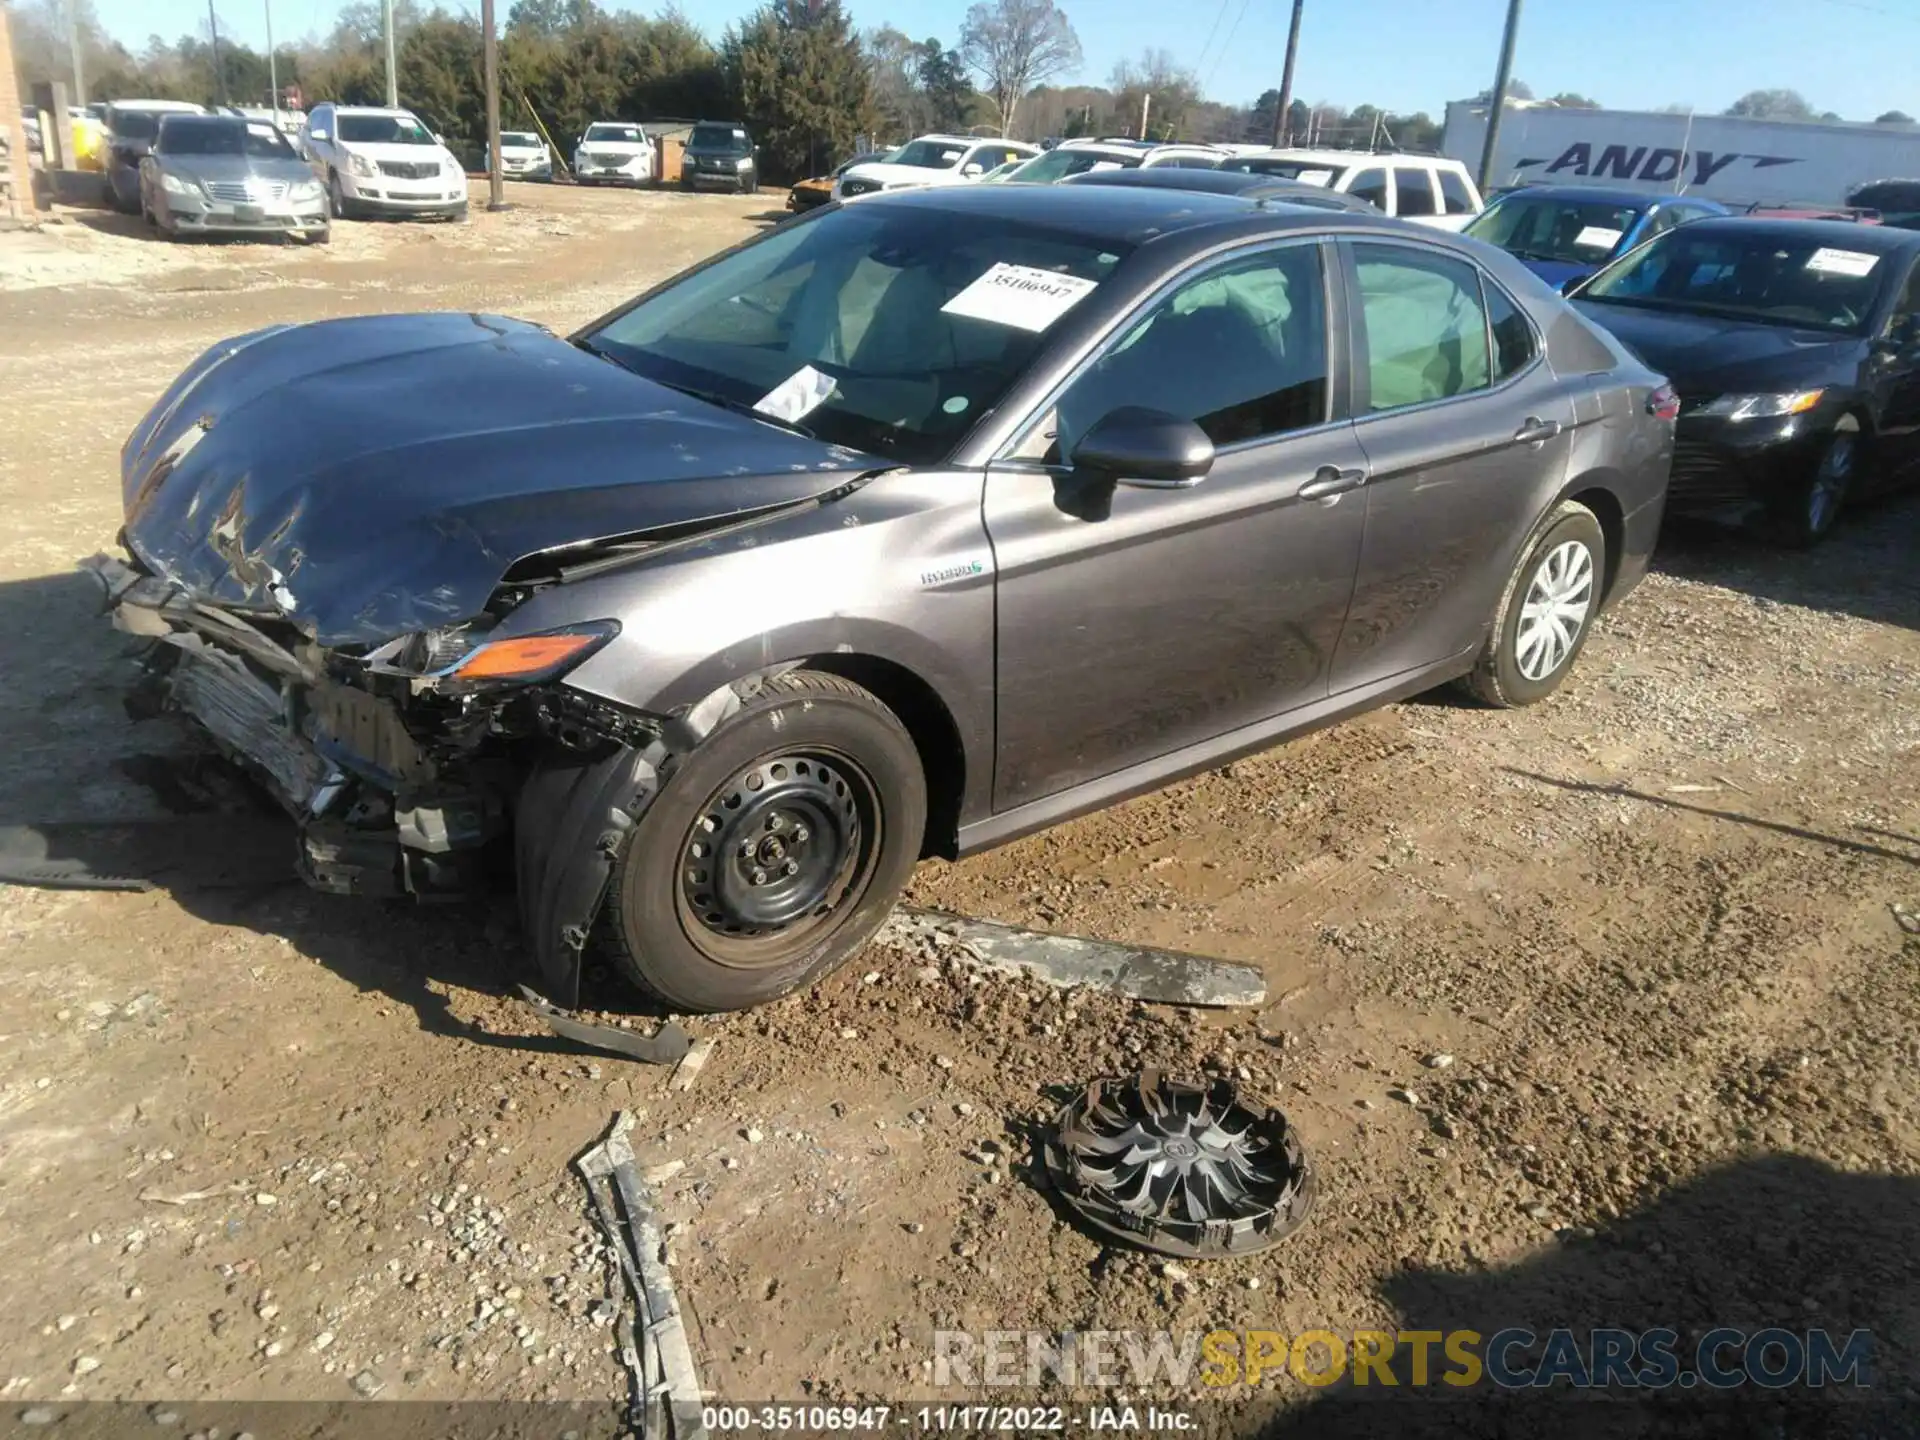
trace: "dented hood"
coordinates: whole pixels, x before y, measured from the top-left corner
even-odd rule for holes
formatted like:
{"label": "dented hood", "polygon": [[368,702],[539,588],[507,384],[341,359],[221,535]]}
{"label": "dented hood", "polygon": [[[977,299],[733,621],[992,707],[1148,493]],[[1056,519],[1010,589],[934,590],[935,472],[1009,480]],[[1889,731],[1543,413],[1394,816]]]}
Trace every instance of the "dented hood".
{"label": "dented hood", "polygon": [[365,644],[475,616],[514,560],[555,548],[764,511],[831,491],[876,461],[707,404],[631,374],[528,323],[483,315],[431,314],[357,318],[265,330],[217,346],[184,372],[135,431],[121,454],[126,544],[143,563],[203,598],[245,609],[279,611],[326,645]]}

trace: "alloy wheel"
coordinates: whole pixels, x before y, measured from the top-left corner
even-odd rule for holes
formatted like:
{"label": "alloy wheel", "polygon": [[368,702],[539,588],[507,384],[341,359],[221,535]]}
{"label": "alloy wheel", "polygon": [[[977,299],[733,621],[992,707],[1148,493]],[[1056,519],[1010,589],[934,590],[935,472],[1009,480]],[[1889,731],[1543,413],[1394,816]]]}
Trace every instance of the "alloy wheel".
{"label": "alloy wheel", "polygon": [[1836,520],[1851,484],[1857,439],[1852,432],[1840,431],[1834,434],[1823,451],[1807,494],[1805,519],[1808,533],[1815,537],[1825,534]]}
{"label": "alloy wheel", "polygon": [[1568,540],[1552,548],[1541,561],[1530,580],[1515,634],[1515,662],[1522,676],[1533,682],[1543,681],[1564,665],[1572,654],[1592,610],[1594,571],[1592,551],[1579,540]]}

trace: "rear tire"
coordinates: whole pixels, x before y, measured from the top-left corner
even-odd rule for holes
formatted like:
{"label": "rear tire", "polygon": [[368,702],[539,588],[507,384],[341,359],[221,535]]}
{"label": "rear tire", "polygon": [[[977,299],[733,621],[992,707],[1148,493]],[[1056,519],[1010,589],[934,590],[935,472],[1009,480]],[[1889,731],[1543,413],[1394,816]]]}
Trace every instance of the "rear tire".
{"label": "rear tire", "polygon": [[1594,512],[1571,500],[1558,507],[1526,550],[1502,594],[1485,647],[1463,682],[1469,692],[1491,707],[1510,708],[1536,703],[1560,688],[1585,644],[1601,602],[1606,563],[1605,538]]}
{"label": "rear tire", "polygon": [[617,968],[672,1008],[686,1012],[733,1011],[775,999],[832,971],[865,944],[891,911],[919,856],[928,812],[925,781],[916,747],[900,720],[867,690],[835,675],[799,670],[775,678],[678,765],[615,864],[607,908],[609,948]]}

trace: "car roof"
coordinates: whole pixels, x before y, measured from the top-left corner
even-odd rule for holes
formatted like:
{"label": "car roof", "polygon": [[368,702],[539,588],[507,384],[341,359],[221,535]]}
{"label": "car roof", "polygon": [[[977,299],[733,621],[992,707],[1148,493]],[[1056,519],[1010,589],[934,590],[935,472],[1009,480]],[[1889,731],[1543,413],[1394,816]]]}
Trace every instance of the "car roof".
{"label": "car roof", "polygon": [[1469,245],[1444,232],[1412,226],[1383,215],[1293,206],[1266,207],[1239,195],[1151,185],[1061,183],[1057,185],[926,186],[863,197],[855,204],[895,206],[950,213],[962,212],[1061,231],[1097,243],[1140,244],[1175,233],[1197,236],[1216,230],[1223,238],[1296,229],[1357,226],[1400,234],[1416,233],[1425,242],[1457,245],[1464,255]]}
{"label": "car roof", "polygon": [[1612,204],[1642,206],[1679,199],[1690,199],[1698,203],[1718,204],[1698,197],[1678,196],[1666,193],[1649,193],[1620,188],[1567,183],[1561,184],[1536,183],[1519,186],[1502,193],[1498,198],[1503,199],[1513,196],[1525,196],[1555,198],[1574,198]]}
{"label": "car roof", "polygon": [[1235,196],[1250,200],[1285,200],[1297,195],[1325,210],[1350,210],[1356,213],[1379,212],[1369,202],[1320,186],[1252,172],[1173,167],[1092,171],[1064,178],[1059,184],[1069,185],[1173,190]]}
{"label": "car roof", "polygon": [[1837,220],[1776,218],[1730,215],[1699,220],[1681,228],[1687,236],[1721,233],[1744,236],[1772,236],[1782,242],[1819,243],[1839,249],[1878,254],[1896,254],[1920,250],[1920,232]]}
{"label": "car roof", "polygon": [[1236,157],[1242,159],[1281,159],[1321,165],[1346,166],[1365,164],[1401,164],[1437,165],[1449,168],[1464,168],[1462,162],[1447,157],[1396,151],[1371,151],[1288,148],[1267,150]]}
{"label": "car roof", "polygon": [[398,107],[347,105],[335,103],[333,107],[337,114],[419,118],[416,112],[406,107]]}

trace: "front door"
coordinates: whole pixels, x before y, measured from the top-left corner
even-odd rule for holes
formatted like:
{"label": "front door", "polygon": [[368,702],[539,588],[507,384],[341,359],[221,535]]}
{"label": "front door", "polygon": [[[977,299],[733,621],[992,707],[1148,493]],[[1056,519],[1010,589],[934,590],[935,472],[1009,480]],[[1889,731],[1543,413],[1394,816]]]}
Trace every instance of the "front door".
{"label": "front door", "polygon": [[1879,335],[1879,343],[1867,359],[1869,382],[1876,414],[1876,441],[1875,468],[1880,479],[1893,480],[1920,463],[1920,263],[1916,263],[1902,286]]}
{"label": "front door", "polygon": [[[1303,240],[1213,262],[1146,303],[988,474],[984,513],[998,571],[996,811],[1010,809],[1321,698],[1349,598],[1363,530],[1362,456],[1333,378],[1342,372],[1338,301],[1327,287],[1328,246]],[[1197,421],[1218,448],[1212,471],[1191,489],[1154,489],[1078,475],[1069,462],[1076,442],[1095,421],[1122,406],[1145,406]],[[1303,496],[1303,485],[1337,493]]]}
{"label": "front door", "polygon": [[1479,268],[1451,253],[1410,243],[1368,242],[1347,244],[1354,340],[1353,404],[1356,436],[1367,458],[1366,534],[1352,603],[1333,668],[1333,691],[1365,686],[1445,661],[1477,643],[1498,603],[1522,543],[1565,481],[1575,418],[1573,382],[1558,380],[1541,359],[1544,344],[1524,312]]}

